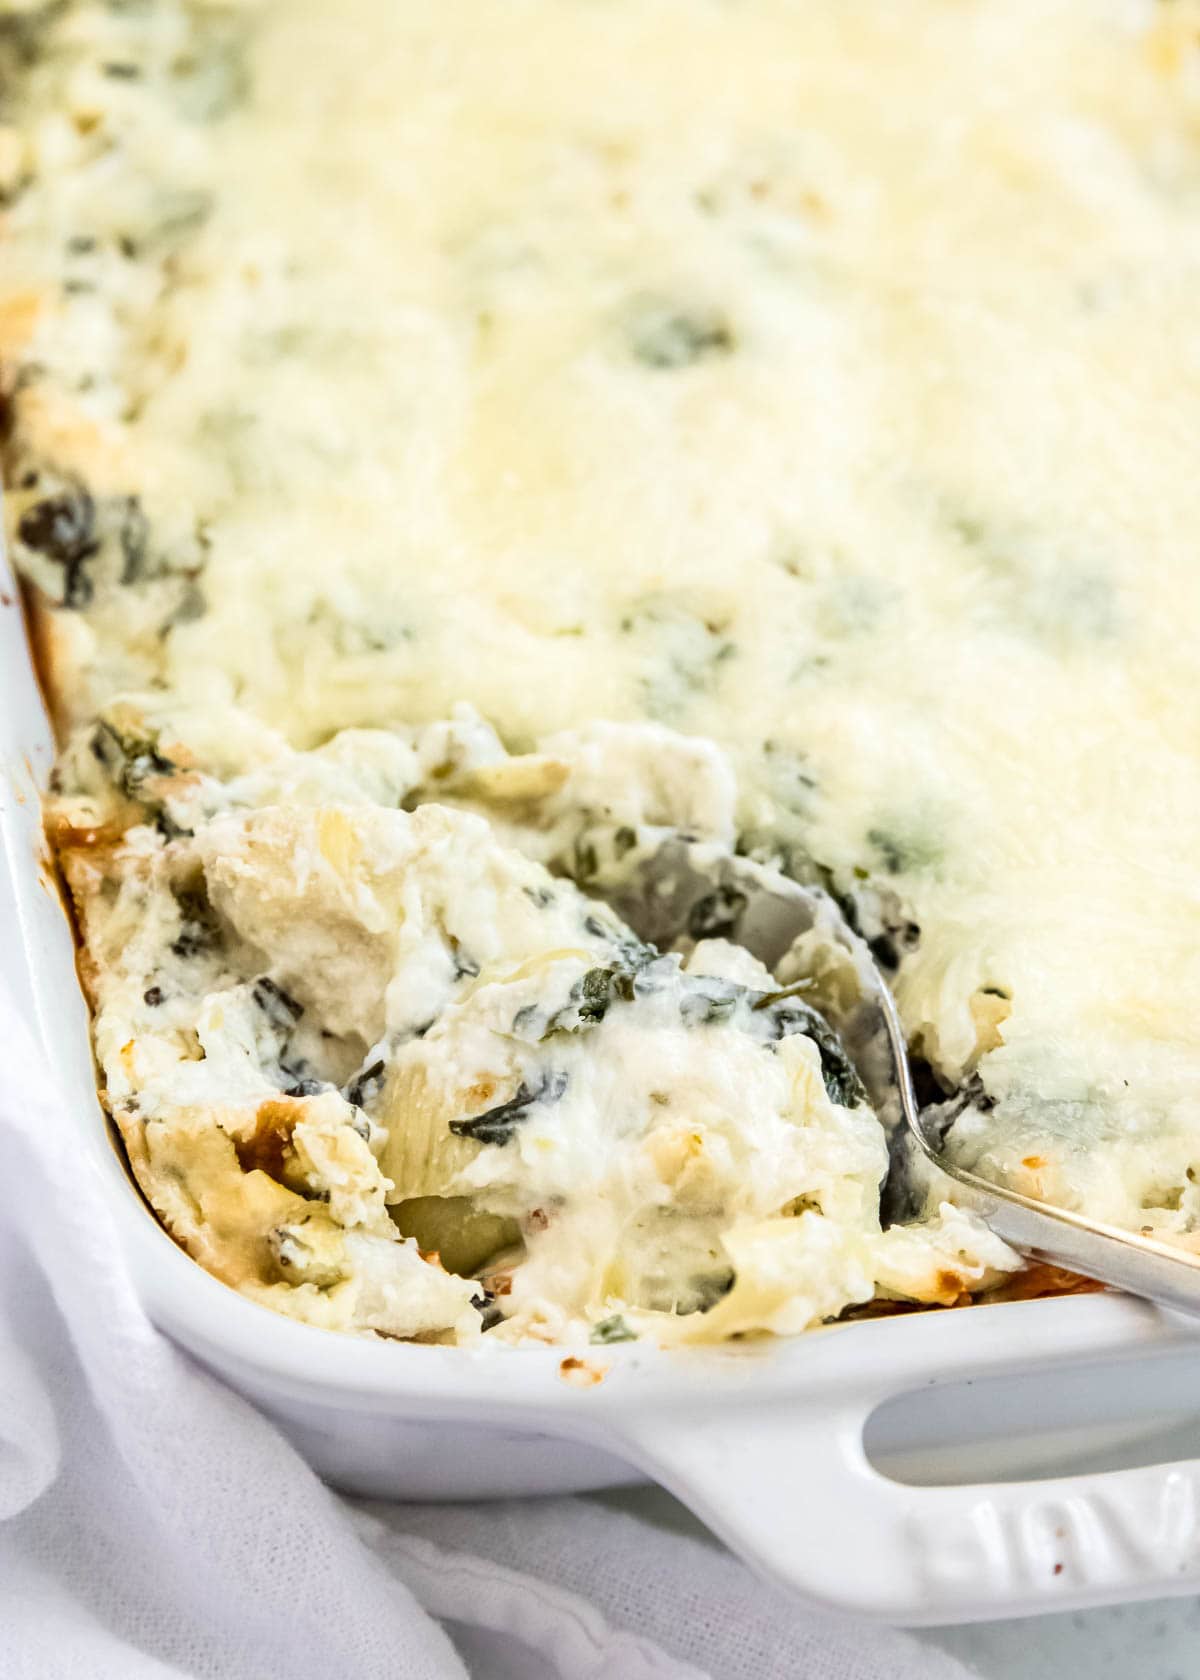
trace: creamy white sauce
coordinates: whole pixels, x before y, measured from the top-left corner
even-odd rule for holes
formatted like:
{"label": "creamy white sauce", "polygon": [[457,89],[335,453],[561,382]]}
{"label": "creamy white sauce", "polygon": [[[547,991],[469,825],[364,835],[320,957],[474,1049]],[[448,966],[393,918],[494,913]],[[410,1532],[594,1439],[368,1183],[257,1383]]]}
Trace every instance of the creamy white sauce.
{"label": "creamy white sauce", "polygon": [[[380,782],[381,766],[474,787],[482,760],[490,789],[550,784],[546,825],[525,801],[529,836],[570,844],[573,789],[581,797],[574,822],[613,815],[596,790],[619,786],[633,800],[645,763],[653,762],[651,815],[676,832],[697,791],[670,766],[717,769],[710,750],[661,730],[564,737],[526,762],[494,756],[481,726],[467,718],[401,739],[359,730],[305,754],[262,732],[248,735],[249,757],[227,781],[171,768],[196,753],[163,716],[134,719],[128,703],[118,709],[125,755],[111,756],[112,718],[81,731],[59,768],[75,789],[56,803],[56,820],[80,835],[124,828],[116,845],[68,845],[63,854],[84,928],[106,1090],[150,1198],[188,1247],[231,1282],[299,1316],[354,1329],[468,1340],[496,1316],[505,1339],[651,1334],[662,1341],[709,1340],[747,1331],[797,1331],[882,1293],[947,1301],[1012,1269],[1016,1258],[975,1221],[940,1216],[895,1238],[880,1231],[879,1187],[887,1167],[886,1138],[845,1061],[807,1035],[806,1019],[761,963],[721,938],[700,941],[685,962],[642,945],[608,908],[498,839],[482,813],[428,802],[425,783]],[[450,1277],[442,1262],[483,1282]]]}

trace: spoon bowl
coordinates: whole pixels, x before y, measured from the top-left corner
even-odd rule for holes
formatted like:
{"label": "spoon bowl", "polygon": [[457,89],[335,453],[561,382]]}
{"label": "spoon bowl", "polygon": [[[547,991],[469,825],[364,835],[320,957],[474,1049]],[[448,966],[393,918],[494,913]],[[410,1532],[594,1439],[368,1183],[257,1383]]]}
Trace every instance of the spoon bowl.
{"label": "spoon bowl", "polygon": [[921,1106],[916,1095],[907,1041],[895,997],[867,942],[852,928],[835,900],[821,888],[797,882],[774,867],[731,853],[719,845],[652,830],[639,833],[635,847],[613,845],[609,836],[588,836],[600,865],[589,886],[600,892],[639,935],[663,949],[687,950],[701,938],[719,936],[742,946],[782,980],[794,980],[789,965],[812,977],[811,1001],[839,1035],[889,1138],[889,1168],[880,1194],[884,1224],[916,1216],[944,1176],[948,1198],[980,1215],[997,1235],[1027,1257],[1072,1271],[1181,1312],[1200,1316],[1200,1261],[1182,1249],[1031,1197],[960,1167],[944,1147],[949,1118],[944,1105]]}

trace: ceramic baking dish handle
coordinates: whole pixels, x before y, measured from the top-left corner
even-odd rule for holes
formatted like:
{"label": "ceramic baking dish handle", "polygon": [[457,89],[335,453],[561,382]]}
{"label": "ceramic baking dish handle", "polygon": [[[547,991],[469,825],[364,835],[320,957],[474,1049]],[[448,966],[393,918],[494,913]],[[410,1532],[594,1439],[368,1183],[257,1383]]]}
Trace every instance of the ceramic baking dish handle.
{"label": "ceramic baking dish handle", "polygon": [[863,1428],[882,1396],[870,1400],[832,1410],[778,1400],[767,1410],[751,1404],[736,1414],[716,1410],[635,1424],[627,1443],[645,1468],[759,1571],[828,1608],[913,1625],[1018,1615],[1194,1589],[1200,1562],[1200,1461],[1033,1481],[933,1487],[903,1485],[881,1475],[867,1460]]}

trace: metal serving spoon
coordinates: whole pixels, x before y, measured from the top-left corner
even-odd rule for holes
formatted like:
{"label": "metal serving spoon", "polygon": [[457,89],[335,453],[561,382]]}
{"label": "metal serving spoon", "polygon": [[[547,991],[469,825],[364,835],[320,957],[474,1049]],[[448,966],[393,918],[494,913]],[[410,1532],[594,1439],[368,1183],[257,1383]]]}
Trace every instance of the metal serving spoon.
{"label": "metal serving spoon", "polygon": [[865,941],[851,929],[830,895],[794,881],[777,870],[703,842],[690,842],[659,831],[641,831],[630,849],[627,829],[621,832],[627,838],[588,836],[598,860],[596,878],[588,881],[643,938],[667,950],[717,933],[744,947],[774,973],[801,937],[809,935],[808,948],[826,953],[826,979],[816,981],[812,1001],[838,1033],[890,1138],[890,1167],[881,1195],[886,1218],[898,1219],[918,1209],[923,1162],[955,1181],[954,1201],[978,1213],[999,1236],[1026,1255],[1191,1314],[1200,1314],[1200,1261],[1169,1245],[1030,1197],[964,1169],[944,1152],[942,1135],[948,1118],[935,1107],[922,1110],[916,1097],[905,1035],[894,998]]}

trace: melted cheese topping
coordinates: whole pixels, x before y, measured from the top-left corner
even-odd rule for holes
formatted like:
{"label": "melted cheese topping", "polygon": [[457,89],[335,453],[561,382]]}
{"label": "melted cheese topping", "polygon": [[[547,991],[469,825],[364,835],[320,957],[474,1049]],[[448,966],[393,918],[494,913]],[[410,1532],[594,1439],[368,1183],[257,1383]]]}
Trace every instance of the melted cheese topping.
{"label": "melted cheese topping", "polygon": [[665,726],[718,743],[732,772],[729,827],[746,847],[834,881],[893,960],[909,1033],[944,1083],[975,1095],[951,1136],[968,1160],[1108,1217],[1184,1236],[1194,1227],[1200,910],[1191,839],[1200,813],[1200,721],[1190,698],[1200,582],[1193,551],[1200,526],[1200,15],[1189,0],[920,0],[919,5],[516,0],[508,4],[267,1],[111,10],[86,3],[9,14],[0,47],[18,61],[0,153],[6,197],[0,337],[12,410],[9,517],[17,558],[59,610],[46,630],[61,710],[78,722],[119,691],[160,685],[200,709],[233,706],[310,747],[341,727],[442,718],[467,699],[515,750],[595,722]]}

